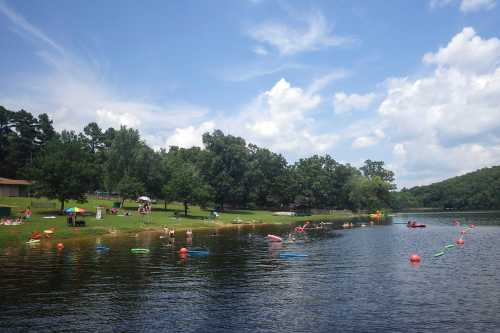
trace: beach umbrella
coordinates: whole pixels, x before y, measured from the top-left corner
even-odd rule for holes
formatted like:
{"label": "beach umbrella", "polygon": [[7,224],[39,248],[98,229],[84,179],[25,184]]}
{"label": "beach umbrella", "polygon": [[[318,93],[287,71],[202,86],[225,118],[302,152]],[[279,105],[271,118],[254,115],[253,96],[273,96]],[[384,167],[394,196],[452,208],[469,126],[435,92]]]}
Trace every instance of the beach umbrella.
{"label": "beach umbrella", "polygon": [[151,199],[149,197],[145,196],[141,196],[136,200],[138,201],[142,201],[151,202]]}
{"label": "beach umbrella", "polygon": [[64,212],[69,213],[81,213],[85,212],[85,209],[83,208],[75,207],[71,207],[64,210],[66,211]]}

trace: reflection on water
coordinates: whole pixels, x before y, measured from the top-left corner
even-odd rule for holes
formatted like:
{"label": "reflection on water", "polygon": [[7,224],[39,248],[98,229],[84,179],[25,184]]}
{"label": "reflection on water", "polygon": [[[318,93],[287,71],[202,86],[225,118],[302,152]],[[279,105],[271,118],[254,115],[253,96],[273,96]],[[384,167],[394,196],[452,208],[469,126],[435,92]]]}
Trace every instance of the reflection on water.
{"label": "reflection on water", "polygon": [[[388,223],[342,230],[334,224],[327,226],[327,230],[315,230],[284,244],[268,242],[264,237],[269,233],[288,238],[291,226],[247,227],[243,226],[236,229],[194,233],[191,241],[179,236],[174,241],[154,233],[142,234],[137,237],[107,238],[91,241],[67,241],[63,250],[59,251],[51,243],[2,249],[0,256],[0,332],[82,331],[117,332],[123,331],[244,332],[350,332],[495,331],[500,324],[500,283],[498,273],[500,266],[500,252],[497,247],[500,239],[500,214],[398,214]],[[461,228],[452,225],[453,219],[478,226],[465,235],[463,247],[450,248],[440,258],[433,258],[434,254],[459,236]],[[211,251],[208,257],[179,256],[178,249],[186,245]],[[410,219],[426,224],[428,228],[417,230],[398,224]],[[420,265],[411,265],[407,257],[414,252],[423,257]],[[132,247],[150,248],[150,254],[130,254]],[[281,257],[282,252],[308,254],[305,258]],[[109,247],[107,251],[95,250],[99,244]]]}

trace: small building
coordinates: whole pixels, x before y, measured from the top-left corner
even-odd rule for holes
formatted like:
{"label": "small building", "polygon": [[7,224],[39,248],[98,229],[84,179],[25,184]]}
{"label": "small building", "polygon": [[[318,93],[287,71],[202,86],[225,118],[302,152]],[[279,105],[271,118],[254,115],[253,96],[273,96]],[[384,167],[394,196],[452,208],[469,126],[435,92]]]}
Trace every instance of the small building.
{"label": "small building", "polygon": [[27,180],[21,180],[5,178],[0,177],[0,196],[8,196],[12,197],[23,196],[29,196],[30,190],[31,182]]}

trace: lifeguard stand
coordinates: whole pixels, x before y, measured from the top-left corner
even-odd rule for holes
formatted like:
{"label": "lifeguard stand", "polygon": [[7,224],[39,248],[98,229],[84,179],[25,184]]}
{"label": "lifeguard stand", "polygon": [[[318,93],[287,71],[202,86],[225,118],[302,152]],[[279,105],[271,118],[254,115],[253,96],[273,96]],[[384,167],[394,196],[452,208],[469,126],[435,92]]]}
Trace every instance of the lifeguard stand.
{"label": "lifeguard stand", "polygon": [[97,207],[96,208],[96,220],[103,220],[103,213],[104,207],[99,206]]}

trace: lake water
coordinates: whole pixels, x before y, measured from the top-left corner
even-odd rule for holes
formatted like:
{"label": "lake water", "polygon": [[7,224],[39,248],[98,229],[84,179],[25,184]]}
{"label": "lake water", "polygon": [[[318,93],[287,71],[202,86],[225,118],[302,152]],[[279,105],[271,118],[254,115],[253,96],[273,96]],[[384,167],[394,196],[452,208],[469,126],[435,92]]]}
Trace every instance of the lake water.
{"label": "lake water", "polygon": [[[500,213],[439,214],[399,214],[384,224],[341,230],[338,225],[328,225],[328,231],[310,232],[303,242],[279,245],[268,243],[263,237],[269,233],[285,236],[293,227],[281,226],[219,230],[217,237],[207,233],[195,233],[192,246],[209,249],[209,256],[181,258],[177,250],[185,243],[185,238],[178,235],[174,244],[156,234],[145,234],[135,238],[103,238],[101,242],[111,249],[107,252],[95,252],[96,240],[66,241],[64,250],[58,251],[53,244],[0,249],[0,332],[323,332],[500,332]],[[459,237],[461,228],[451,225],[454,219],[477,226],[464,236],[465,246],[450,248],[442,257],[432,257]],[[428,225],[426,229],[409,229],[400,223],[411,219]],[[147,247],[152,251],[148,254],[130,254],[131,247]],[[412,265],[407,258],[414,252],[422,257],[420,265]],[[283,252],[308,254],[303,258],[282,258]]]}

